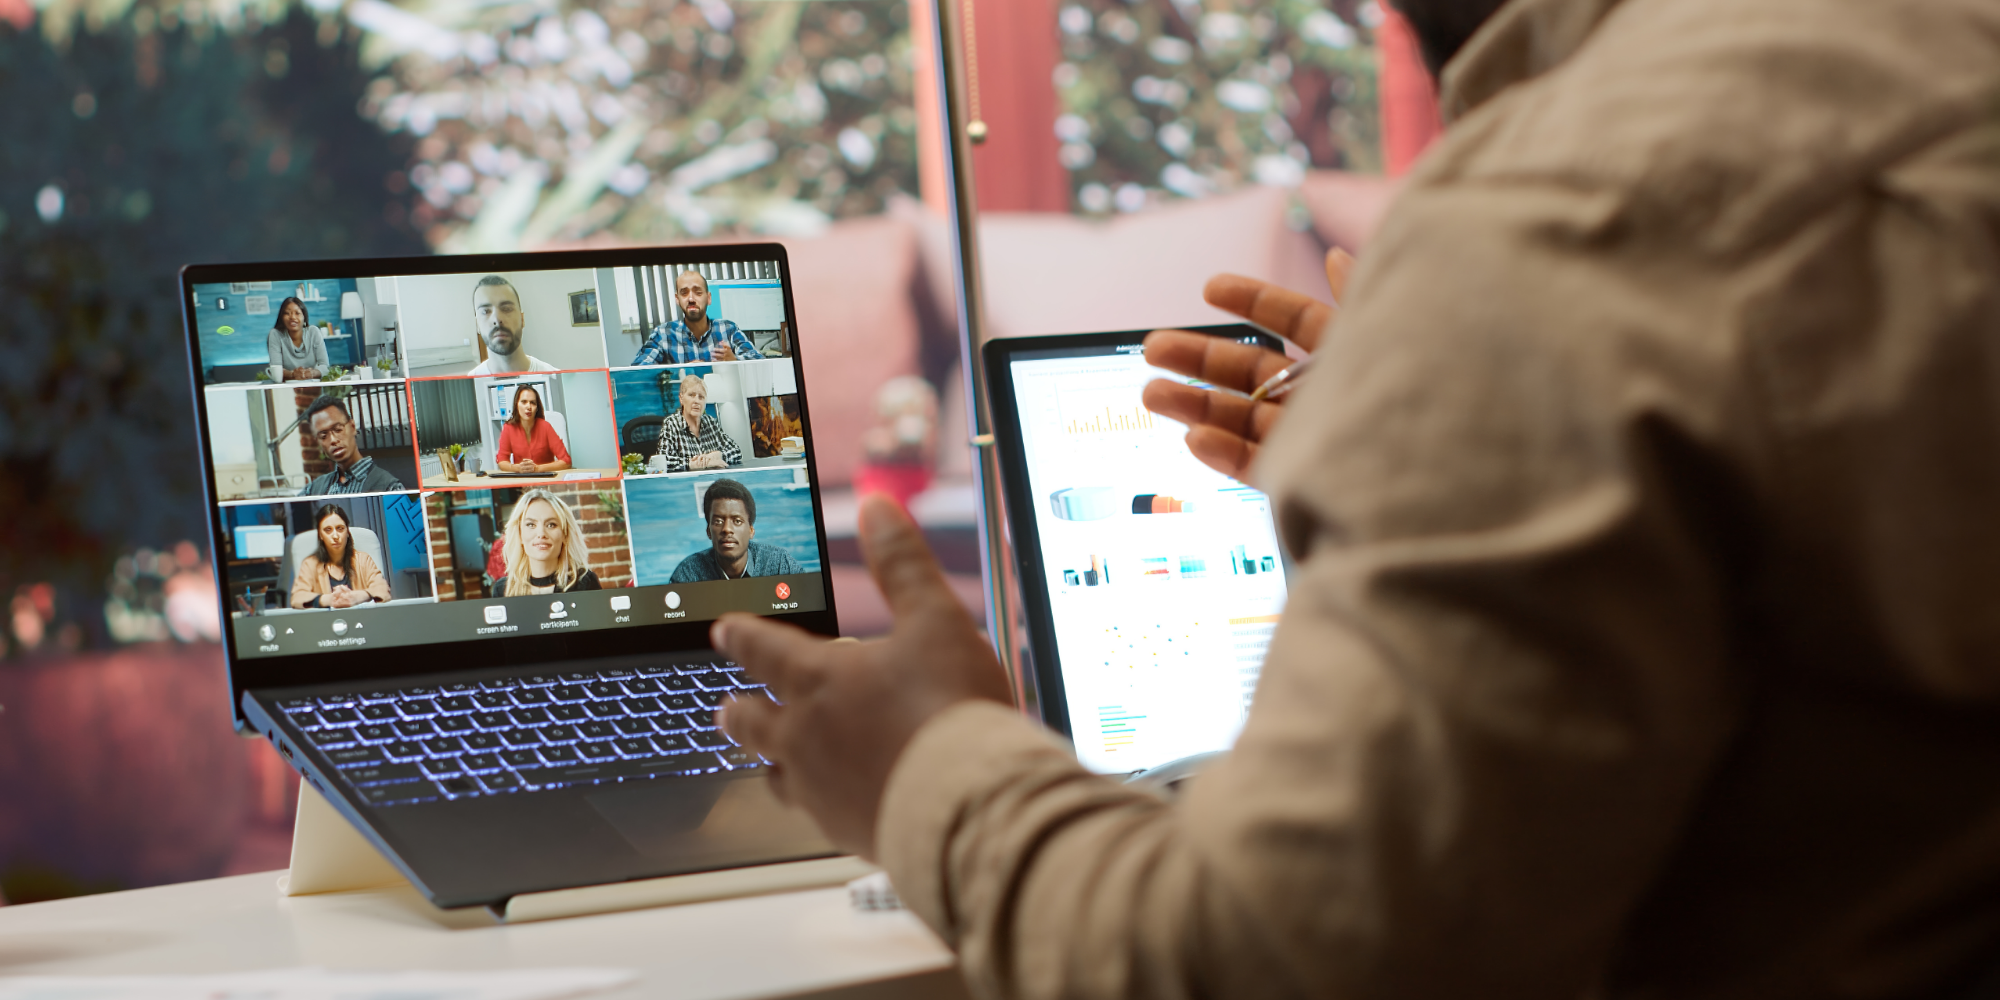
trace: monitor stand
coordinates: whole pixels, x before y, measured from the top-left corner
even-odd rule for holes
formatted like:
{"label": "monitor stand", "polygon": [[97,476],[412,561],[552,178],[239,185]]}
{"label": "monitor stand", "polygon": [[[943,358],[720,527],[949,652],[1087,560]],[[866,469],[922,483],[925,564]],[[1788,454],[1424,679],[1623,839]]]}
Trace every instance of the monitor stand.
{"label": "monitor stand", "polygon": [[[838,885],[875,872],[875,867],[856,857],[844,856],[516,895],[495,915],[510,923],[740,897]],[[408,884],[406,879],[309,784],[301,781],[290,868],[278,883],[282,895],[294,896],[388,888]]]}

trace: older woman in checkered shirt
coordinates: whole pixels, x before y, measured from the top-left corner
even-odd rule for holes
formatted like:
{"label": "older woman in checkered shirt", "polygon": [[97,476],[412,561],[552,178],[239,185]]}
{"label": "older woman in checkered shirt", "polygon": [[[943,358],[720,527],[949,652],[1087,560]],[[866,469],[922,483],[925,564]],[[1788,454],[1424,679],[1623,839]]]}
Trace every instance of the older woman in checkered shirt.
{"label": "older woman in checkered shirt", "polygon": [[682,375],[679,384],[680,412],[662,423],[658,452],[664,458],[666,471],[673,472],[731,467],[742,465],[741,449],[722,429],[716,417],[706,412],[707,389],[705,381],[697,375]]}

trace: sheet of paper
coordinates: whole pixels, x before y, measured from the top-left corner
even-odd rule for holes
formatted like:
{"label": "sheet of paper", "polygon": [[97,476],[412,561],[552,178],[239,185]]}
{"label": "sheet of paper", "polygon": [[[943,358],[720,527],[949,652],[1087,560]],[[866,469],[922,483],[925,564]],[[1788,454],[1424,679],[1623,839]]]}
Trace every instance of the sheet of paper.
{"label": "sheet of paper", "polygon": [[303,967],[220,974],[133,976],[41,976],[0,978],[0,1000],[558,1000],[589,995],[629,984],[638,979],[634,970],[592,967],[511,969],[481,972],[446,971],[355,972]]}

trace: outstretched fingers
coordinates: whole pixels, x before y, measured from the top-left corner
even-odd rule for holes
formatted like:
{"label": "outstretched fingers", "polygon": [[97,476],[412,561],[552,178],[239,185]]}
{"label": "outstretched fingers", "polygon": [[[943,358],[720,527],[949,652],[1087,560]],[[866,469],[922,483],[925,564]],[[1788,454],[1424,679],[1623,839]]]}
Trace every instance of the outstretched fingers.
{"label": "outstretched fingers", "polygon": [[1219,337],[1178,330],[1158,330],[1147,335],[1144,342],[1145,359],[1151,365],[1247,394],[1290,363],[1283,354]]}
{"label": "outstretched fingers", "polygon": [[[761,696],[751,695],[741,697],[731,695],[717,713],[717,722],[724,732],[737,744],[758,753],[770,761],[778,761],[781,756],[776,746],[779,707]],[[783,769],[780,765],[766,772],[771,781],[771,788],[780,801],[789,801],[783,779]]]}
{"label": "outstretched fingers", "polygon": [[860,530],[863,552],[871,574],[897,620],[929,611],[941,600],[954,608],[958,606],[930,549],[917,525],[901,507],[886,496],[875,494],[864,498],[860,518]]}
{"label": "outstretched fingers", "polygon": [[1325,328],[1339,312],[1335,307],[1306,295],[1260,280],[1232,274],[1222,274],[1210,279],[1203,291],[1205,301],[1214,306],[1235,314],[1280,335],[1309,352],[1316,349]]}
{"label": "outstretched fingers", "polygon": [[816,658],[823,655],[827,641],[790,625],[743,613],[731,613],[720,617],[711,628],[711,644],[742,666],[753,679],[767,684],[780,701],[790,701],[809,691],[817,682],[817,672],[813,667]]}
{"label": "outstretched fingers", "polygon": [[1261,440],[1269,431],[1283,411],[1279,404],[1266,401],[1255,401],[1165,379],[1156,379],[1142,390],[1142,403],[1149,410],[1192,427],[1208,426],[1255,441]]}

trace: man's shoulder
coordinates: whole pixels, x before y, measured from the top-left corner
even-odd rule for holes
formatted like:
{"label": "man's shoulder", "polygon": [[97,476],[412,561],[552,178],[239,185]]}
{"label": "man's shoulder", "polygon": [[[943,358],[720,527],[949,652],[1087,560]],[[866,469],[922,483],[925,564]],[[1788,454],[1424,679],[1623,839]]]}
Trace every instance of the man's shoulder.
{"label": "man's shoulder", "polygon": [[674,583],[701,582],[720,578],[714,567],[710,551],[705,549],[686,556],[676,567],[670,576],[669,582]]}
{"label": "man's shoulder", "polygon": [[752,560],[761,572],[754,575],[774,575],[801,571],[802,567],[787,550],[781,547],[752,541],[750,545]]}
{"label": "man's shoulder", "polygon": [[369,491],[384,491],[400,489],[404,487],[394,473],[384,468],[378,463],[371,468],[364,484]]}
{"label": "man's shoulder", "polygon": [[[1567,58],[1542,72],[1522,63],[1520,41],[1585,3],[1518,4],[1512,16],[1505,12],[1448,67],[1446,100],[1477,100],[1415,173],[1413,191],[1440,184],[1501,182],[1518,190],[1568,191],[1593,198],[1592,216],[1704,234],[1703,243],[1758,238],[1765,224],[1810,218],[1815,206],[1843,198],[1907,155],[1923,155],[1919,133],[1942,137],[1991,113],[1966,101],[1963,95],[2000,88],[2000,13],[1969,0],[1898,4],[1812,0],[1627,0],[1602,18]],[[1828,91],[1828,80],[1867,80],[1867,85]],[[1973,19],[1987,22],[1987,33],[1964,31]]]}
{"label": "man's shoulder", "polygon": [[534,372],[554,372],[559,369],[531,355],[529,357],[529,371]]}

